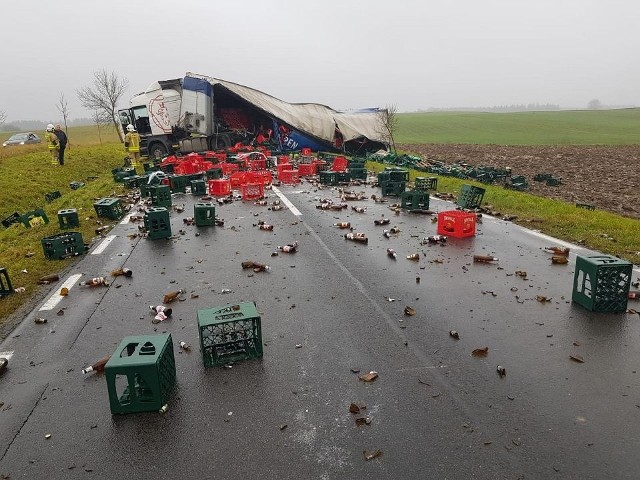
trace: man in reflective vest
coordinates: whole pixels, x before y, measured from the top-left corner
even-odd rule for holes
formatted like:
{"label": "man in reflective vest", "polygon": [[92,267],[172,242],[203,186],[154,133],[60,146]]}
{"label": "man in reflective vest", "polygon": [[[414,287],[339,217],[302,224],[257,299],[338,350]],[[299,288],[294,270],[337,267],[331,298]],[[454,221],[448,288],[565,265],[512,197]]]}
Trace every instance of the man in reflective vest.
{"label": "man in reflective vest", "polygon": [[59,141],[57,137],[54,132],[54,128],[53,124],[48,124],[46,128],[45,138],[47,142],[49,151],[51,155],[51,159],[50,163],[53,165],[59,165]]}
{"label": "man in reflective vest", "polygon": [[129,124],[126,128],[127,129],[127,133],[124,140],[125,150],[127,152],[127,156],[131,161],[131,165],[135,168],[139,165],[140,155],[140,135],[136,131],[133,125]]}

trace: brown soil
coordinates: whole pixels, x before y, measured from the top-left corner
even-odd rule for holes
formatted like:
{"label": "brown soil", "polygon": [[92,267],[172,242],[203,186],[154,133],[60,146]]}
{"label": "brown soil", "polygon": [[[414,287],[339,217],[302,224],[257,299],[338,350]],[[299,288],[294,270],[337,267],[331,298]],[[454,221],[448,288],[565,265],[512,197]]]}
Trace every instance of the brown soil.
{"label": "brown soil", "polygon": [[[525,175],[529,185],[527,192],[544,197],[563,200],[568,202],[591,204],[597,208],[628,217],[640,219],[640,145],[624,146],[521,146],[428,144],[430,145],[397,145],[398,149],[419,156],[425,160],[438,160],[449,164],[459,162],[464,162],[472,166],[511,167],[513,175]],[[543,182],[533,181],[534,176],[540,173],[548,173],[563,180],[560,186],[548,186]]]}

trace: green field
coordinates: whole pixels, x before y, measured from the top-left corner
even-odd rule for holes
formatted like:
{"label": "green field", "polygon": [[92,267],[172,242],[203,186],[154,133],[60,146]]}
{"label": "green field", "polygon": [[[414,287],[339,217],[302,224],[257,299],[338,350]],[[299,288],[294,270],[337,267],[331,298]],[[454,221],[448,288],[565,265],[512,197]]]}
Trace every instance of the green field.
{"label": "green field", "polygon": [[622,109],[617,110],[502,113],[465,113],[461,112],[411,113],[398,114],[398,127],[395,137],[396,144],[484,144],[507,145],[623,145],[640,143],[640,109]]}
{"label": "green field", "polygon": [[[89,243],[103,220],[96,218],[93,203],[96,198],[127,193],[122,185],[113,181],[111,169],[122,165],[124,150],[112,128],[102,128],[99,137],[97,127],[71,127],[69,134],[72,149],[67,153],[64,167],[49,165],[49,154],[45,144],[0,149],[0,218],[4,219],[15,211],[22,213],[43,207],[50,220],[49,224],[26,228],[19,223],[7,228],[0,227],[0,266],[8,269],[14,287],[26,287],[26,293],[7,296],[0,301],[0,325],[34,294],[46,287],[37,286],[37,280],[46,274],[62,272],[71,265],[73,259],[52,261],[44,258],[41,243],[41,238],[60,232],[57,219],[57,210],[76,207],[79,214],[84,243]],[[402,114],[398,116],[399,126],[396,143],[449,143],[512,144],[596,143],[627,144],[638,143],[640,128],[640,109],[610,111],[507,114],[447,113]],[[585,246],[637,262],[635,251],[640,250],[637,238],[638,221],[600,211],[581,211],[577,219],[575,206],[563,202],[541,198],[495,186],[483,186],[496,209],[519,215],[521,219],[536,218],[536,223],[524,225],[571,242],[582,242]],[[465,181],[441,176],[437,191],[455,193]],[[45,194],[57,190],[63,195],[51,203],[45,203]],[[84,182],[85,186],[76,190],[69,188],[72,181]],[[603,232],[616,236],[616,243],[603,238]],[[368,163],[373,168],[383,168],[382,164]],[[8,138],[11,133],[2,133],[0,140]]]}

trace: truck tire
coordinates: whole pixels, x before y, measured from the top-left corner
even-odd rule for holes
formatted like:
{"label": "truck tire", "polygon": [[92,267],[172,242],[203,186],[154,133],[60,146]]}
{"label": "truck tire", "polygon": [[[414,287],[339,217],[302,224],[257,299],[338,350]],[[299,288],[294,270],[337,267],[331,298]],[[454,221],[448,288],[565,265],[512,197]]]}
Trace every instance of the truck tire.
{"label": "truck tire", "polygon": [[230,138],[227,134],[220,134],[211,138],[211,146],[210,146],[212,150],[225,150],[232,146]]}
{"label": "truck tire", "polygon": [[148,148],[149,155],[149,159],[154,160],[158,160],[164,158],[168,153],[168,149],[163,143],[159,142],[155,142],[150,144]]}

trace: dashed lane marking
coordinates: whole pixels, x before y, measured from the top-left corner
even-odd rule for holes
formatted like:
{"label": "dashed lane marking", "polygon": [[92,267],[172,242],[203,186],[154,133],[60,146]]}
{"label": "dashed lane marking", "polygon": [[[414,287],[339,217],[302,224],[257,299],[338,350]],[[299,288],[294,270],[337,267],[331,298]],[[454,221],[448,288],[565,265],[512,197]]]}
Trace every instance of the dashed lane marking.
{"label": "dashed lane marking", "polygon": [[70,290],[82,275],[83,274],[74,274],[67,278],[67,280],[61,285],[60,289],[57,289],[42,306],[38,311],[45,311],[52,310],[64,297],[60,295],[60,291],[62,288],[66,288]]}
{"label": "dashed lane marking", "polygon": [[276,194],[293,214],[297,216],[302,216],[302,214],[290,201],[278,188],[274,186],[272,189]]}
{"label": "dashed lane marking", "polygon": [[103,253],[104,251],[107,247],[116,237],[115,235],[109,235],[90,253],[93,255],[97,255]]}

